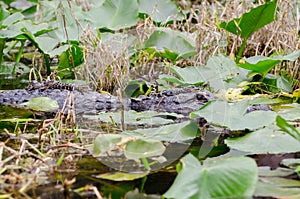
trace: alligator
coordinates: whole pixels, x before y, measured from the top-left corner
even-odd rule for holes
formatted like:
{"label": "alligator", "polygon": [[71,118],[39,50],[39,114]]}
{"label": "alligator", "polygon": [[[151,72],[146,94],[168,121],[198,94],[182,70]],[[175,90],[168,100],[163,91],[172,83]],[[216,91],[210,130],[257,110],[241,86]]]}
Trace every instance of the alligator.
{"label": "alligator", "polygon": [[160,92],[153,92],[148,95],[142,95],[136,98],[122,98],[108,94],[104,94],[93,91],[87,87],[84,87],[73,84],[65,84],[58,81],[50,80],[39,83],[34,82],[24,89],[10,90],[0,92],[0,104],[9,105],[17,105],[28,101],[33,98],[40,97],[48,97],[57,101],[59,106],[58,110],[62,108],[68,96],[73,96],[76,114],[90,112],[113,111],[122,109],[127,110],[134,110],[138,112],[149,110],[163,112],[176,113],[188,116],[192,111],[196,111],[208,101],[214,99],[213,94],[206,90],[201,89],[200,87],[190,86],[183,88],[174,88]]}

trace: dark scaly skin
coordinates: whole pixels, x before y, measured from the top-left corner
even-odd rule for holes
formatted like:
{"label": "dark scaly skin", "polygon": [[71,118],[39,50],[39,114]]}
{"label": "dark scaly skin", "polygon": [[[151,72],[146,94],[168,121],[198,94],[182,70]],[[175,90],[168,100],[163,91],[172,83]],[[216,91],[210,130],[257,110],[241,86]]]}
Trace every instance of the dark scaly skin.
{"label": "dark scaly skin", "polygon": [[[118,97],[106,94],[101,94],[84,88],[83,92],[82,87],[72,84],[65,84],[50,80],[52,81],[37,83],[36,81],[25,89],[11,90],[0,92],[0,104],[13,105],[24,103],[35,97],[48,97],[57,101],[61,109],[66,99],[70,93],[74,97],[76,113],[107,111],[115,111],[121,109],[121,104]],[[139,112],[149,110],[182,114],[187,116],[190,112],[198,110],[202,106],[209,100],[214,98],[212,94],[206,91],[196,87],[187,87],[185,88],[175,88],[158,93],[152,93],[148,96],[140,96],[137,98],[123,98],[123,105],[125,110],[134,110]]]}

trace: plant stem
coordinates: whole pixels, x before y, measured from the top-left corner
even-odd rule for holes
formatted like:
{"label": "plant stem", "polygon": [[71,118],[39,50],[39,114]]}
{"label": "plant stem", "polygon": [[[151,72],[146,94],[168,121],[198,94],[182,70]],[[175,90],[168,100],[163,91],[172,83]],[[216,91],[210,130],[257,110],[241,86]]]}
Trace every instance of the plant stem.
{"label": "plant stem", "polygon": [[7,39],[0,39],[0,66],[1,66],[3,58],[3,51],[5,46],[6,40]]}
{"label": "plant stem", "polygon": [[50,63],[50,59],[48,54],[44,54],[45,63],[46,65],[47,75],[49,76],[51,73]]}
{"label": "plant stem", "polygon": [[16,59],[16,63],[19,63],[24,49],[25,44],[25,40],[21,40],[20,43],[21,41],[21,45],[18,52]]}
{"label": "plant stem", "polygon": [[150,170],[151,169],[148,161],[146,157],[142,157],[144,158],[141,158],[141,160],[144,166],[147,170]]}
{"label": "plant stem", "polygon": [[240,59],[241,59],[245,48],[247,43],[247,39],[249,38],[244,38],[244,39],[241,46],[240,47],[240,48],[236,57],[236,63],[239,63]]}

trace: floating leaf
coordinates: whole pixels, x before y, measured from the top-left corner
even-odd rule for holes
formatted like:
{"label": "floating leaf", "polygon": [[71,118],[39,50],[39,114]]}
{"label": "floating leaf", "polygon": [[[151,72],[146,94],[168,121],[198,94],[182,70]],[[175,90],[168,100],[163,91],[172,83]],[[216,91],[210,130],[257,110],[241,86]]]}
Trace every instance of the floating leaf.
{"label": "floating leaf", "polygon": [[182,143],[191,142],[196,136],[200,134],[200,131],[197,124],[193,122],[187,121],[181,123],[175,124],[166,125],[156,128],[139,129],[131,131],[122,132],[123,135],[141,137],[143,137],[147,139],[151,139],[161,141],[167,141],[172,143],[176,142],[178,143]]}
{"label": "floating leaf", "polygon": [[133,140],[129,140],[126,145],[125,150],[125,154],[126,158],[131,159],[137,160],[141,158],[146,158],[150,157],[159,156],[163,154],[166,148],[165,147],[162,142],[153,140],[148,140],[137,139]]}
{"label": "floating leaf", "polygon": [[251,133],[249,133],[241,137],[233,138],[228,138],[224,141],[230,148],[235,149],[241,151],[248,152],[252,154],[264,154],[271,153],[269,154],[289,153],[296,152],[300,151],[300,145],[298,141],[289,135],[283,132],[278,130],[275,126],[261,129]]}
{"label": "floating leaf", "polygon": [[122,143],[122,139],[123,141],[125,138],[125,136],[123,136],[116,134],[100,134],[95,138],[93,146],[93,152],[92,152],[94,156],[97,156],[105,153],[110,151],[116,147],[116,145]]}
{"label": "floating leaf", "polygon": [[142,178],[148,175],[148,173],[147,172],[135,173],[129,173],[119,172],[116,172],[112,173],[106,173],[94,176],[97,178],[106,179],[104,180],[119,181],[131,181],[137,179]]}
{"label": "floating leaf", "polygon": [[33,98],[31,99],[27,102],[20,104],[21,106],[25,106],[35,111],[42,111],[47,112],[55,110],[59,108],[57,101],[47,97],[36,97],[38,98]]}
{"label": "floating leaf", "polygon": [[139,0],[139,13],[146,14],[151,17],[153,21],[158,22],[167,23],[171,21],[178,20],[182,20],[184,17],[182,13],[180,12],[175,3],[170,0],[150,0],[152,1],[146,0]]}
{"label": "floating leaf", "polygon": [[288,179],[290,175],[295,174],[294,170],[285,168],[278,168],[274,170],[269,167],[259,167],[259,180],[255,191],[254,196],[266,197],[279,198],[299,198],[300,194],[299,181],[297,180]]}
{"label": "floating leaf", "polygon": [[298,158],[285,158],[287,159],[283,159],[280,164],[287,167],[296,169],[296,168],[300,166],[300,159]]}
{"label": "floating leaf", "polygon": [[197,159],[190,154],[181,159],[181,164],[182,168],[171,187],[164,195],[164,197],[169,198],[181,199],[190,198],[200,199],[205,198],[244,198],[252,196],[257,182],[258,174],[258,170],[255,162],[253,159],[246,157],[234,157],[219,159],[209,159],[204,161],[202,166]]}
{"label": "floating leaf", "polygon": [[300,104],[296,103],[292,103],[294,104],[282,104],[277,108],[279,108],[278,113],[280,116],[287,120],[293,121],[294,120],[300,119],[300,114],[299,116],[300,108]]}
{"label": "floating leaf", "polygon": [[[168,119],[168,115],[170,117],[177,118],[181,118],[184,116],[179,114],[173,113],[164,113],[153,111],[149,111],[137,112],[133,110],[128,110],[130,111],[124,111],[124,122],[128,125],[135,125],[139,126],[152,125],[156,125],[169,124],[174,122],[174,120],[170,119]],[[99,119],[103,122],[112,122],[112,121],[118,124],[122,123],[121,122],[121,116],[120,112],[101,112],[97,114],[99,115],[84,115],[85,118],[92,119],[94,120]]]}
{"label": "floating leaf", "polygon": [[277,114],[272,111],[264,111],[260,110],[251,112],[250,113],[246,113],[247,108],[251,105],[251,101],[244,101],[232,103],[229,103],[225,101],[214,101],[209,103],[205,106],[204,106],[197,111],[191,113],[191,117],[194,118],[199,116],[205,118],[209,122],[213,122],[218,124],[229,128],[232,130],[243,130],[247,129],[251,130],[260,128],[261,127],[266,126],[274,122]]}
{"label": "floating leaf", "polygon": [[274,184],[270,184],[266,182],[258,181],[254,195],[255,196],[266,197],[279,198],[283,198],[296,199],[300,197],[300,189],[298,188],[292,187],[288,187],[274,186]]}
{"label": "floating leaf", "polygon": [[266,166],[262,167],[259,167],[259,176],[266,177],[285,177],[291,175],[295,173],[294,170],[286,168],[280,168],[280,167],[276,169],[271,169],[270,167]]}

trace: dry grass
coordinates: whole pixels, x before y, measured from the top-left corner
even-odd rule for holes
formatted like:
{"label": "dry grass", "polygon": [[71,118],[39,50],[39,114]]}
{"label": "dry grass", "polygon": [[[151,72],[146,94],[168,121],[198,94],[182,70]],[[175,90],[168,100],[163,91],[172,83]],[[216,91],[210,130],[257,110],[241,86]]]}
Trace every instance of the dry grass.
{"label": "dry grass", "polygon": [[[252,8],[264,3],[264,1],[260,1],[257,5],[249,2],[235,0],[221,3],[214,0],[212,4],[208,1],[193,2],[190,9],[193,17],[190,17],[188,26],[190,30],[198,32],[197,45],[198,43],[198,52],[197,59],[193,61],[196,65],[204,65],[209,57],[222,53],[228,55],[232,54],[236,55],[242,42],[241,38],[238,37],[221,29],[218,29],[216,24],[223,21],[227,22],[234,18],[240,17],[243,13],[247,12]],[[256,55],[270,56],[271,55],[283,55],[299,49],[299,38],[298,34],[299,30],[299,2],[295,0],[293,1],[279,0],[277,4],[278,8],[277,16],[277,20],[254,33],[248,41],[247,46],[244,52],[244,57],[248,57]],[[294,79],[294,87],[299,88],[299,80],[298,66],[299,60],[292,62],[285,62],[277,66],[273,72],[276,74],[282,74],[289,78]],[[192,19],[197,21],[196,23],[192,23]]]}
{"label": "dry grass", "polygon": [[[165,26],[178,30],[196,33],[197,55],[183,60],[178,60],[176,64],[182,67],[190,65],[205,65],[209,57],[222,53],[228,55],[236,55],[242,42],[241,38],[218,28],[217,23],[224,21],[229,21],[234,18],[240,17],[242,13],[249,11],[252,8],[264,3],[264,1],[255,4],[250,2],[236,0],[230,1],[196,1],[178,0],[179,5],[190,11],[186,21],[182,23],[174,23]],[[153,81],[159,72],[157,70],[168,72],[164,63],[168,63],[173,64],[169,60],[157,58],[150,59],[148,54],[140,50],[136,52],[134,59],[128,55],[128,44],[126,39],[121,41],[116,39],[122,47],[122,51],[116,52],[111,44],[99,40],[97,36],[93,35],[91,31],[87,31],[85,36],[83,45],[87,49],[85,63],[85,74],[95,87],[110,91],[117,85],[123,89],[131,74],[135,73],[134,78],[139,77],[146,76]],[[278,4],[277,20],[253,34],[249,40],[243,55],[247,57],[258,55],[270,56],[276,54],[285,54],[297,50],[299,45],[298,30],[299,32],[299,3],[295,0],[293,1],[281,0]],[[144,42],[150,35],[156,27],[150,18],[141,21],[134,27],[128,30],[122,30],[122,32],[130,35],[134,35],[137,39],[137,48],[141,47]],[[290,79],[294,79],[294,87],[299,87],[298,61],[294,62],[285,62],[278,66],[273,72],[276,74],[283,74]]]}
{"label": "dry grass", "polygon": [[[30,144],[28,140],[5,131],[8,138],[4,142],[0,142],[0,197],[4,197],[5,193],[9,197],[28,197],[26,192],[35,185],[45,183],[46,172],[59,168],[53,164],[63,152],[68,152],[70,148],[85,153],[84,149],[75,141],[75,137],[68,141],[67,131],[61,132],[68,127],[63,126],[62,115],[57,115],[57,119],[45,121],[40,128],[39,135],[35,135],[43,147]],[[158,58],[149,59],[149,55],[141,50],[137,51],[133,57],[129,52],[129,40],[126,36],[121,39],[115,35],[110,42],[102,41],[88,28],[82,38],[82,45],[85,51],[85,59],[84,68],[77,73],[77,77],[88,81],[93,88],[113,91],[116,85],[121,88],[125,87],[128,80],[132,77],[140,76],[154,81],[160,71],[167,72],[166,64],[172,64],[169,60]],[[168,27],[178,30],[197,33],[197,55],[186,59],[177,61],[177,66],[198,65],[204,65],[211,56],[221,53],[228,55],[237,53],[238,49],[242,42],[240,38],[217,28],[216,22],[228,21],[239,16],[258,4],[235,0],[222,3],[215,1],[199,1],[177,0],[181,5],[190,10],[190,14],[185,23],[168,24]],[[275,54],[285,54],[299,49],[299,4],[297,0],[278,0],[278,20],[258,31],[250,38],[244,53],[245,57],[256,55],[269,56]],[[141,47],[145,40],[149,38],[155,27],[151,19],[142,20],[133,28],[121,32],[136,36],[136,42],[137,48]],[[275,68],[274,74],[284,74],[288,77],[294,79],[294,87],[299,88],[299,60],[292,62],[284,62]],[[65,157],[64,164],[69,164],[69,169],[74,169],[74,156],[70,157],[70,161]],[[13,146],[8,146],[12,139],[20,141]],[[88,0],[77,0],[78,3],[83,2],[87,4],[86,9],[88,9]],[[53,128],[55,121],[59,124],[58,128]],[[75,122],[70,116],[69,124]],[[115,45],[119,45],[120,49],[116,50]],[[95,187],[88,187],[96,192]],[[45,147],[49,147],[47,152]]]}

